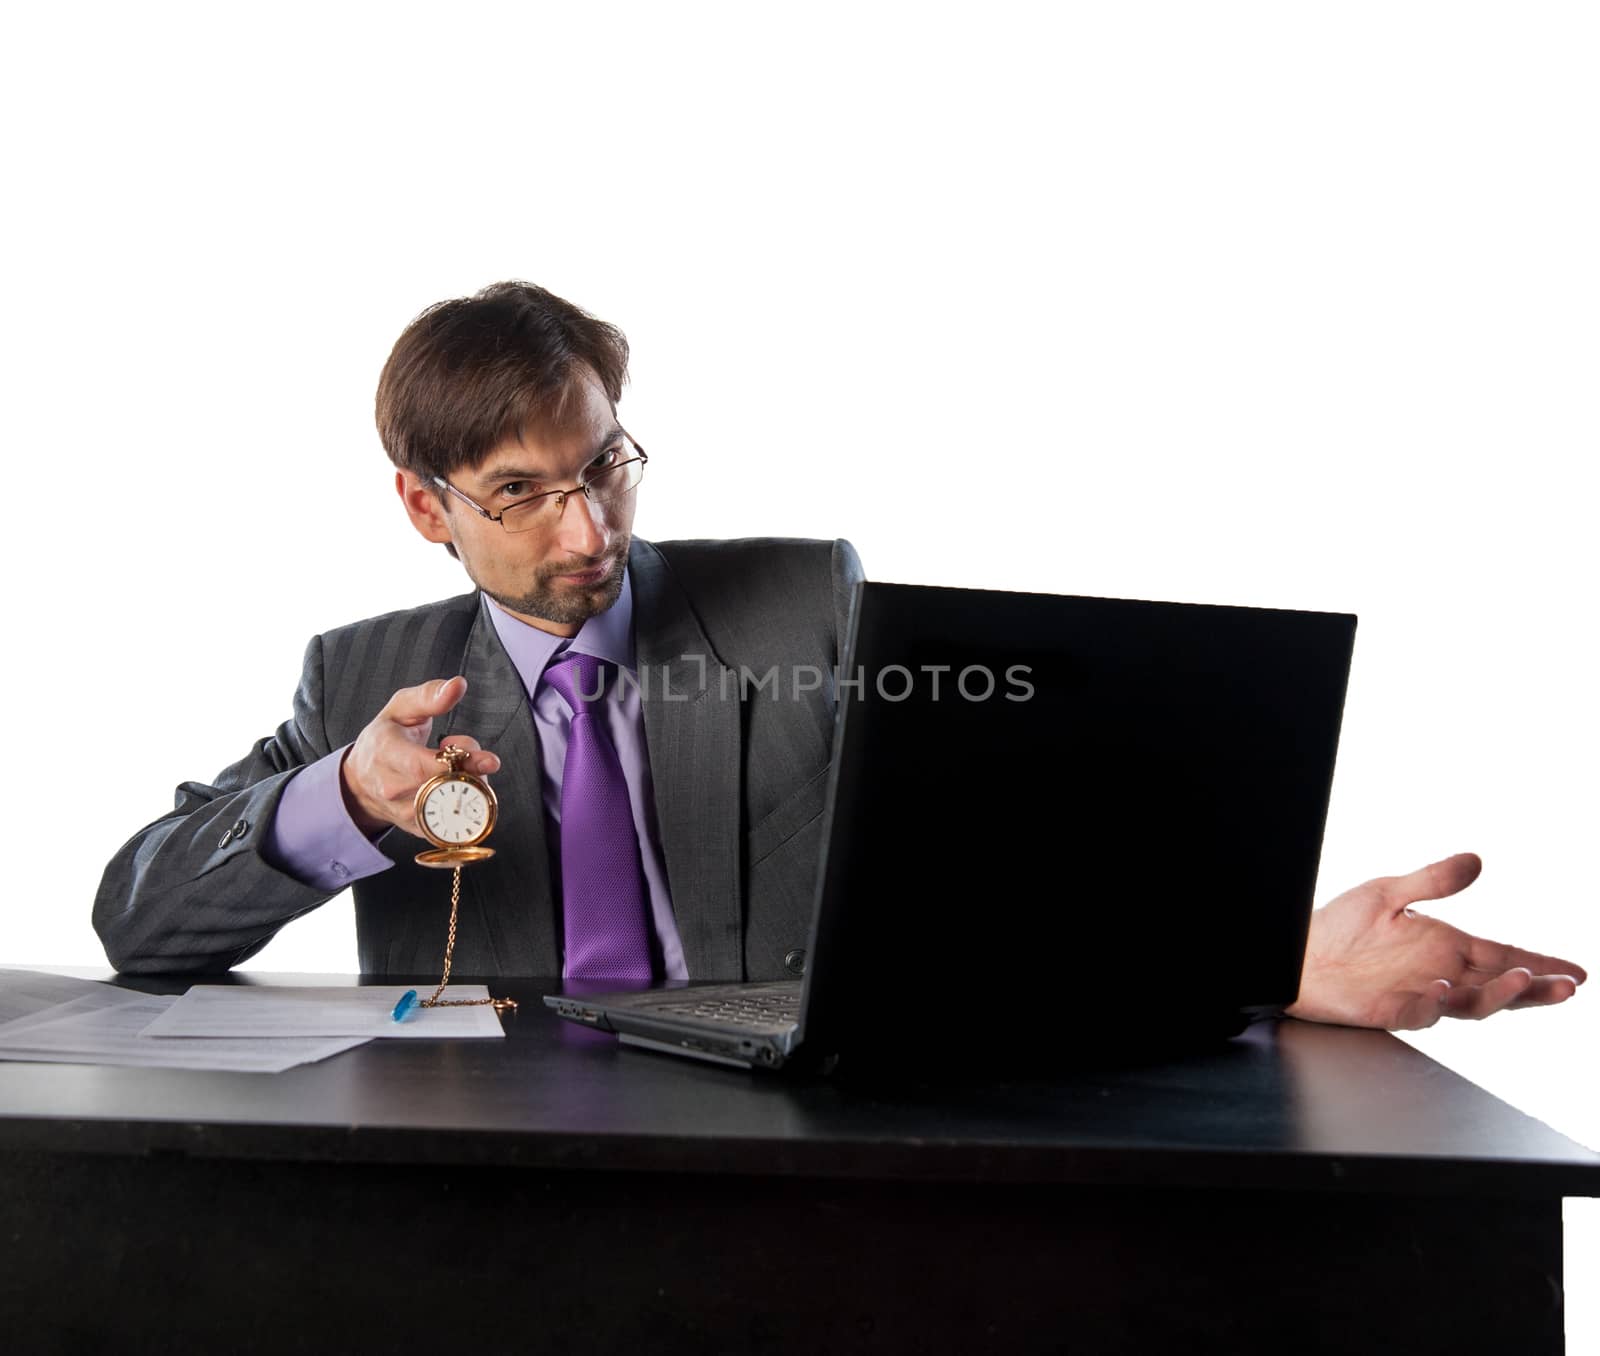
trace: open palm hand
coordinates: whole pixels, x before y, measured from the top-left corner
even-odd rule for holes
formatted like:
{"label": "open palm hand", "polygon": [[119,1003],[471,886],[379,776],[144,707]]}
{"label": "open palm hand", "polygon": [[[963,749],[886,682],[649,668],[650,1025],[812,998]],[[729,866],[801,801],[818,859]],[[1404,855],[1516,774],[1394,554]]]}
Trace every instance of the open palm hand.
{"label": "open palm hand", "polygon": [[1567,1000],[1587,977],[1583,968],[1572,962],[1475,937],[1436,918],[1412,911],[1414,901],[1442,899],[1463,889],[1477,877],[1483,865],[1474,853],[1460,853],[1402,876],[1377,878],[1347,891],[1313,913],[1299,997],[1285,1015],[1313,1021],[1397,1030],[1431,1027],[1441,1016],[1480,1019],[1505,1009],[1554,1004]]}

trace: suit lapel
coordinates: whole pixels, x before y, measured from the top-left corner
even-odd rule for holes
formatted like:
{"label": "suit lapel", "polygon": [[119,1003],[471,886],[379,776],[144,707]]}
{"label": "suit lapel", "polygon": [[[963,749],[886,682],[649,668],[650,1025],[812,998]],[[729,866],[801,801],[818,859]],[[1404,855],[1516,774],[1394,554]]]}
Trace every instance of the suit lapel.
{"label": "suit lapel", "polygon": [[463,871],[463,905],[470,900],[497,974],[559,976],[561,970],[549,870],[540,754],[526,692],[487,612],[489,605],[480,593],[478,613],[468,639],[461,670],[468,682],[467,692],[439,737],[455,732],[471,735],[501,758],[502,770],[494,779],[500,812],[491,842],[497,857]]}
{"label": "suit lapel", "polygon": [[676,920],[688,973],[692,979],[743,979],[743,946],[741,834],[742,776],[740,691],[735,676],[715,653],[660,551],[635,537],[630,550],[635,653],[654,798]]}

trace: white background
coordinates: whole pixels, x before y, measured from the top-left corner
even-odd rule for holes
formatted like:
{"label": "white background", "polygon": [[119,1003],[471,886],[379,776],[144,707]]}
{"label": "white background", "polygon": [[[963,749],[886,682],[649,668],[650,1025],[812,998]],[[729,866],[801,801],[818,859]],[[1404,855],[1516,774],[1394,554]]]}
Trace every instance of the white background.
{"label": "white background", "polygon": [[[463,590],[460,568],[406,525],[372,426],[372,390],[389,345],[423,306],[509,276],[537,281],[625,328],[636,357],[622,416],[653,455],[635,526],[641,536],[847,535],[876,579],[1354,611],[1361,621],[1318,897],[1469,848],[1486,860],[1480,882],[1434,909],[1465,928],[1595,965],[1600,956],[1591,871],[1596,762],[1593,484],[1600,333],[1597,22],[1583,4],[1272,4],[975,7],[666,5],[569,8],[40,6],[10,20],[0,76],[5,126],[4,360],[10,641],[2,681],[13,730],[4,798],[10,885],[0,906],[0,964],[101,962],[88,914],[103,862],[189,778],[208,779],[286,717],[306,637],[330,626]],[[1600,990],[1566,1004],[1418,1034],[1415,1044],[1578,1140],[1600,1145]],[[287,930],[253,965],[334,972],[355,966],[350,906],[344,897]],[[1595,1269],[1600,1215],[1569,1203],[1568,1278]],[[1569,1278],[1571,1349],[1600,1348],[1600,1315]]]}

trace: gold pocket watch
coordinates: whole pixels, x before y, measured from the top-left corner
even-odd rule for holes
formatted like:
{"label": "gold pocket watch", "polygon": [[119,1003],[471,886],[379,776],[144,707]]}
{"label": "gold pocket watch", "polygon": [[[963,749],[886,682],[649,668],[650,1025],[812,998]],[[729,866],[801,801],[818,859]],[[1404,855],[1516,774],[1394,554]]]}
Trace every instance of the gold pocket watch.
{"label": "gold pocket watch", "polygon": [[494,792],[485,780],[460,768],[471,755],[468,749],[451,746],[439,749],[436,759],[447,768],[419,787],[415,800],[415,815],[423,836],[437,846],[416,856],[417,863],[432,867],[451,867],[492,858],[495,850],[481,845],[495,827],[499,806]]}
{"label": "gold pocket watch", "polygon": [[498,801],[487,781],[461,768],[471,751],[455,746],[439,748],[435,758],[446,768],[418,788],[414,803],[415,818],[422,835],[436,846],[415,856],[416,863],[430,867],[453,868],[450,917],[441,983],[432,996],[419,1002],[418,1007],[493,1005],[498,1013],[517,1010],[514,999],[451,1000],[441,998],[448,984],[457,930],[462,865],[490,859],[496,850],[483,845],[497,821]]}

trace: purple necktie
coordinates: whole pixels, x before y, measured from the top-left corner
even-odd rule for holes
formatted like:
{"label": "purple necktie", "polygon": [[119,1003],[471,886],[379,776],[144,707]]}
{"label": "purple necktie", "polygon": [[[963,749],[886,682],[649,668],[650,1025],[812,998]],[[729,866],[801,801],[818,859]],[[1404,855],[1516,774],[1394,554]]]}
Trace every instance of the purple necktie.
{"label": "purple necktie", "polygon": [[602,670],[613,668],[592,655],[570,652],[546,669],[544,677],[572,710],[560,798],[560,843],[566,976],[648,983],[653,979],[644,883],[627,785],[619,758],[607,732],[599,698],[603,690]]}

